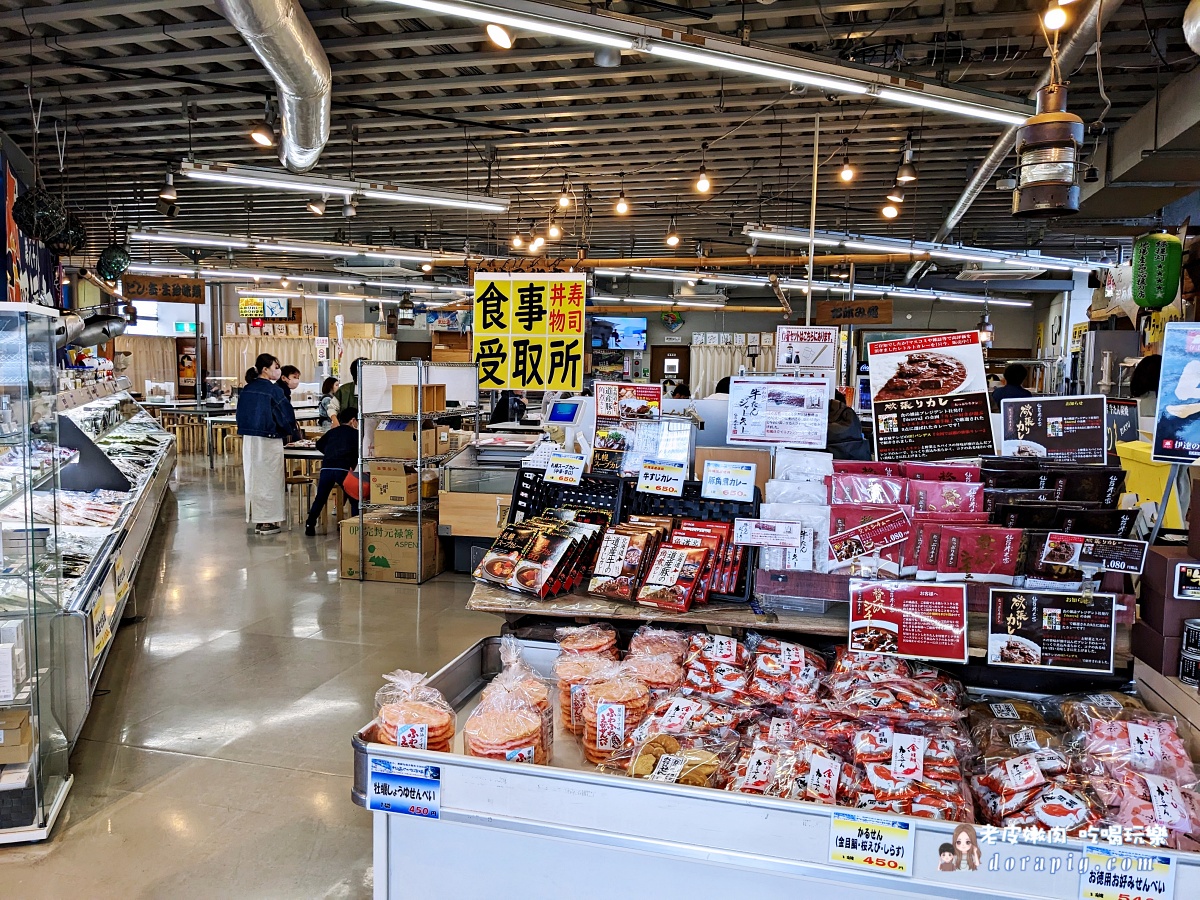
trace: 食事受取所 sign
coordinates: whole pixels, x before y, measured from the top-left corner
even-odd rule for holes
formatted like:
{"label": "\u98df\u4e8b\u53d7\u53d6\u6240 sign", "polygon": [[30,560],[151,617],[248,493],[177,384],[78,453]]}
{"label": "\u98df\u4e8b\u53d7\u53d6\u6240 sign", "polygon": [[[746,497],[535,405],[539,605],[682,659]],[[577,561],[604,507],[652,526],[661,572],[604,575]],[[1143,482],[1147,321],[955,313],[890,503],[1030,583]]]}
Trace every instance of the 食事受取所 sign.
{"label": "\u98df\u4e8b\u53d7\u53d6\u6240 sign", "polygon": [[474,291],[474,354],[481,389],[548,390],[582,391],[585,318],[585,278],[580,275],[501,273],[476,273]]}

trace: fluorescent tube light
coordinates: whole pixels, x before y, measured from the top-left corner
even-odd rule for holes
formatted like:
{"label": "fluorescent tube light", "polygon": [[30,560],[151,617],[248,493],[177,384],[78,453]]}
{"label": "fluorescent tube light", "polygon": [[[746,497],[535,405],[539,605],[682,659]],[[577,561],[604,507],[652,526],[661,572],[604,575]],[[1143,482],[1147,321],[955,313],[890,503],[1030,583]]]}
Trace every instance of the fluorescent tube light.
{"label": "fluorescent tube light", "polygon": [[703,65],[743,74],[755,75],[769,79],[808,85],[841,93],[868,94],[866,85],[846,80],[824,76],[801,69],[773,65],[721,53],[687,49],[676,45],[654,41],[646,49],[649,53],[667,58]]}
{"label": "fluorescent tube light", "polygon": [[558,23],[539,18],[522,16],[475,6],[471,4],[456,2],[440,2],[436,0],[400,0],[399,5],[425,10],[439,14],[456,16],[486,23],[494,23],[543,34],[578,40],[582,42],[614,47],[625,50],[633,49],[634,43],[631,39],[617,36],[608,32]]}
{"label": "fluorescent tube light", "polygon": [[297,174],[286,171],[183,160],[180,164],[181,174],[197,180],[291,192],[335,194],[347,199],[355,196],[394,202],[468,209],[490,212],[507,212],[509,200],[479,195],[432,191],[412,186],[356,180],[309,174]]}
{"label": "fluorescent tube light", "polygon": [[905,105],[934,110],[1011,125],[1022,125],[1028,116],[980,105],[969,104],[954,100],[939,98],[917,91],[902,91],[884,88],[878,92],[879,99],[886,100]]}
{"label": "fluorescent tube light", "polygon": [[188,246],[210,247],[234,249],[247,249],[251,246],[249,240],[224,235],[177,231],[162,232],[158,231],[147,230],[131,232],[129,238],[148,242],[178,244]]}

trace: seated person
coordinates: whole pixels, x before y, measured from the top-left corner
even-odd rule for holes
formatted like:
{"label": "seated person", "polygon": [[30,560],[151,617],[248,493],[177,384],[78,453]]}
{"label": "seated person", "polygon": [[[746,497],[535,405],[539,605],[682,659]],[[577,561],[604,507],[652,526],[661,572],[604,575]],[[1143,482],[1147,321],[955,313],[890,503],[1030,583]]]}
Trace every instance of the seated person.
{"label": "seated person", "polygon": [[[358,410],[354,406],[337,411],[336,417],[339,424],[322,435],[316,442],[316,448],[322,452],[322,463],[313,501],[308,514],[305,527],[305,536],[315,536],[315,525],[324,508],[330,493],[334,487],[343,483],[348,475],[357,466],[359,445]],[[358,501],[349,496],[352,515],[358,515]]]}
{"label": "seated person", "polygon": [[1001,401],[1007,399],[1019,399],[1031,397],[1032,393],[1023,386],[1028,374],[1026,367],[1020,364],[1014,363],[1006,367],[1003,374],[1004,384],[993,391],[991,397],[991,404],[993,411],[999,411]]}

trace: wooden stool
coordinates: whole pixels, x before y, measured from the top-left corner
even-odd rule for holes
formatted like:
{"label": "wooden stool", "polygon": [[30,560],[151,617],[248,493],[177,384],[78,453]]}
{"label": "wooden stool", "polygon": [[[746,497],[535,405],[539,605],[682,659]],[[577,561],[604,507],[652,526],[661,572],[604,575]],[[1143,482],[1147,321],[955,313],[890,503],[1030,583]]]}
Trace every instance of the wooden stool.
{"label": "wooden stool", "polygon": [[311,504],[314,482],[312,478],[306,476],[288,475],[285,479],[285,487],[287,495],[288,519],[289,531],[292,525],[292,497],[294,488],[296,497],[300,500],[299,512],[297,517],[299,521],[304,522]]}

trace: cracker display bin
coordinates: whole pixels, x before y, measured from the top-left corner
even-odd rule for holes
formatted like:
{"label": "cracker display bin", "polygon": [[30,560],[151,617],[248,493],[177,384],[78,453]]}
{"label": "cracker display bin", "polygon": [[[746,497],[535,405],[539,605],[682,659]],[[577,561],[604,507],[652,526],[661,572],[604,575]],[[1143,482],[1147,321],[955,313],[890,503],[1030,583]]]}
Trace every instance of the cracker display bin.
{"label": "cracker display bin", "polygon": [[[955,824],[900,816],[888,817],[912,833],[909,875],[884,874],[829,862],[835,815],[855,813],[851,810],[601,774],[579,766],[580,754],[572,736],[557,732],[552,766],[509,763],[461,756],[462,727],[480,691],[500,669],[498,637],[482,639],[432,677],[431,682],[459,712],[454,754],[406,750],[373,742],[373,723],[352,737],[355,756],[353,801],[372,808],[372,768],[406,763],[434,793],[425,795],[417,810],[437,809],[437,818],[374,810],[374,896],[379,900],[414,896],[609,899],[617,892],[640,896],[745,897],[843,896],[849,898],[1025,898],[1041,900],[1079,900],[1084,843],[1073,839],[1066,844],[984,843],[979,871],[939,871],[938,847],[951,841]],[[1200,854],[1142,849],[1141,853],[1171,858],[1175,872],[1174,898],[1200,898]],[[549,675],[558,649],[554,643],[522,641],[525,658],[540,674]]]}

